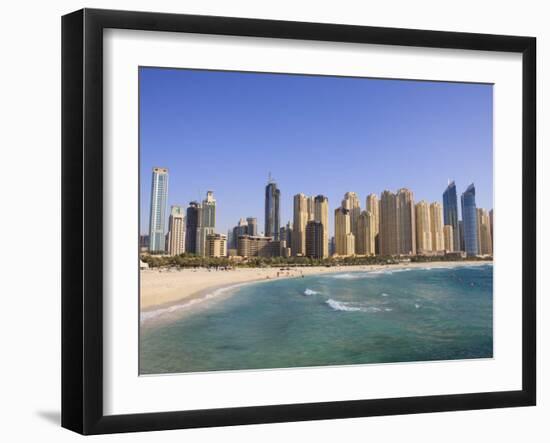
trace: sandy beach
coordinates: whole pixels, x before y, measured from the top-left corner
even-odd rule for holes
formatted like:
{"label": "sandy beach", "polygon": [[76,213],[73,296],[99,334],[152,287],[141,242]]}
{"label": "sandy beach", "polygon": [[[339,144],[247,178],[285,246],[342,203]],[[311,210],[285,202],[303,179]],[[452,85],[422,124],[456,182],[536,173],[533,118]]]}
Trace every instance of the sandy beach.
{"label": "sandy beach", "polygon": [[149,311],[157,308],[198,298],[216,289],[243,283],[286,278],[300,278],[307,275],[363,271],[372,271],[384,269],[414,268],[416,267],[429,268],[487,264],[493,262],[483,261],[462,261],[460,262],[442,262],[404,263],[388,265],[366,265],[322,267],[299,267],[281,271],[281,268],[239,268],[228,270],[189,269],[149,269],[140,271],[140,303],[142,311]]}

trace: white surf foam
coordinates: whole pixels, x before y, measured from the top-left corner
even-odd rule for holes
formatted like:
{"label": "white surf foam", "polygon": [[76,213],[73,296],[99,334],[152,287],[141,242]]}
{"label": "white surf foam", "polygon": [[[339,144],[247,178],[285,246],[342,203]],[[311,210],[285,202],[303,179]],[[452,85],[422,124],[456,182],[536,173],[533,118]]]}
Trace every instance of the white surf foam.
{"label": "white surf foam", "polygon": [[443,269],[450,270],[455,268],[451,266],[429,266],[431,267],[427,267],[417,268],[420,270],[428,270],[426,271],[438,269]]}
{"label": "white surf foam", "polygon": [[487,267],[493,267],[493,264],[491,263],[482,263],[484,264],[474,265],[468,265],[460,266],[461,269],[476,270],[485,270],[482,268]]}
{"label": "white surf foam", "polygon": [[333,299],[328,299],[326,302],[332,309],[337,311],[354,312],[365,312],[372,313],[381,311],[381,308],[376,307],[372,306],[362,306],[358,304],[360,303],[338,301]]}
{"label": "white surf foam", "polygon": [[325,302],[333,309],[339,311],[350,311],[348,312],[357,311],[361,311],[361,307],[356,307],[348,306],[345,302],[341,302],[331,299],[329,299]]}
{"label": "white surf foam", "polygon": [[306,288],[304,292],[304,295],[315,295],[320,294],[320,293],[314,290],[307,288]]}
{"label": "white surf foam", "polygon": [[220,296],[239,287],[246,285],[248,283],[241,283],[216,289],[213,291],[204,295],[203,297],[197,298],[177,304],[162,308],[150,311],[142,311],[140,315],[140,321],[144,323],[162,316],[175,313],[179,311],[187,309],[192,306],[196,305]]}
{"label": "white surf foam", "polygon": [[365,275],[364,273],[345,273],[343,274],[335,274],[331,276],[332,278],[339,279],[349,279],[347,280],[363,278]]}
{"label": "white surf foam", "polygon": [[380,275],[384,274],[387,272],[377,271],[360,271],[356,272],[348,273],[334,274],[329,277],[336,279],[352,280],[359,279],[368,279],[380,277]]}

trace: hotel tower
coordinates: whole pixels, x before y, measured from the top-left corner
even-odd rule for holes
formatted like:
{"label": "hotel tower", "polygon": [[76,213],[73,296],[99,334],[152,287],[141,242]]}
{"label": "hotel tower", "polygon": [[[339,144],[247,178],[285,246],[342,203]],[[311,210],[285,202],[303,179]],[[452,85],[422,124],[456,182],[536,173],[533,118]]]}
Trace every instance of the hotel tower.
{"label": "hotel tower", "polygon": [[196,254],[197,252],[197,235],[199,224],[199,215],[201,207],[199,203],[195,201],[190,202],[186,212],[186,232],[185,247],[185,251],[189,253]]}
{"label": "hotel tower", "polygon": [[372,213],[374,217],[375,239],[375,253],[379,255],[379,222],[380,218],[379,214],[380,210],[380,202],[376,194],[369,194],[366,199],[366,210]]}
{"label": "hotel tower", "polygon": [[344,207],[340,207],[335,210],[335,255],[346,256],[355,255],[355,238],[351,231],[351,224],[350,211]]}
{"label": "hotel tower", "polygon": [[430,204],[430,220],[431,224],[430,227],[432,238],[432,251],[443,251],[445,248],[444,229],[443,218],[442,205],[438,202],[434,202]]}
{"label": "hotel tower", "polygon": [[355,241],[357,241],[357,229],[359,217],[361,211],[359,198],[355,192],[347,192],[344,196],[341,206],[345,209],[349,210],[350,221],[351,225],[351,232],[355,237]]}
{"label": "hotel tower", "polygon": [[443,194],[443,215],[444,225],[450,225],[453,230],[453,251],[461,251],[460,242],[461,244],[460,235],[458,209],[456,187],[455,182],[451,180]]}
{"label": "hotel tower", "polygon": [[293,256],[306,256],[306,228],[308,221],[313,221],[311,198],[301,193],[294,196],[294,210],[292,242],[291,248]]}
{"label": "hotel tower", "polygon": [[474,256],[479,254],[477,218],[477,210],[475,196],[475,185],[472,183],[461,196],[462,215],[464,236],[464,245],[467,256]]}
{"label": "hotel tower", "polygon": [[478,238],[478,245],[479,253],[483,255],[492,255],[492,246],[491,227],[490,216],[488,211],[479,207],[477,210]]}
{"label": "hotel tower", "polygon": [[322,222],[312,220],[307,222],[306,229],[306,256],[309,257],[319,259],[323,258],[325,253],[324,236],[324,228]]}
{"label": "hotel tower", "polygon": [[326,258],[329,254],[329,217],[328,198],[322,195],[317,195],[314,199],[314,216],[313,220],[322,224],[323,239],[322,240],[322,251],[321,258]]}
{"label": "hotel tower", "polygon": [[257,226],[257,219],[254,217],[247,217],[246,222],[247,220],[247,234],[252,236],[256,236],[258,235]]}
{"label": "hotel tower", "polygon": [[397,192],[399,232],[399,248],[400,254],[409,255],[416,255],[416,235],[414,211],[414,197],[413,192],[406,188],[402,188]]}
{"label": "hotel tower", "polygon": [[247,219],[243,218],[241,218],[238,223],[232,230],[232,241],[231,248],[237,249],[239,236],[246,235],[248,234],[248,230],[249,228]]}
{"label": "hotel tower", "polygon": [[355,252],[359,255],[375,255],[376,222],[376,219],[373,213],[369,211],[362,211],[359,217],[358,222],[357,231],[356,248]]}
{"label": "hotel tower", "polygon": [[269,181],[265,189],[265,224],[264,235],[267,237],[271,237],[275,240],[279,240],[280,220],[280,190],[276,187],[278,186],[269,175]]}
{"label": "hotel tower", "polygon": [[416,232],[414,200],[412,191],[402,187],[396,194],[386,190],[382,193],[380,203],[380,253],[383,255],[416,255]]}
{"label": "hotel tower", "polygon": [[173,256],[179,255],[185,253],[185,215],[184,208],[180,206],[172,206],[169,219],[168,242],[168,253]]}
{"label": "hotel tower", "polygon": [[168,169],[164,168],[155,167],[152,171],[151,201],[150,208],[149,231],[149,252],[165,252],[165,222],[168,188]]}
{"label": "hotel tower", "polygon": [[421,254],[432,251],[432,235],[431,228],[430,205],[425,201],[423,200],[415,205],[416,227],[416,232],[417,250],[419,254]]}
{"label": "hotel tower", "polygon": [[212,191],[207,191],[206,197],[203,201],[198,213],[198,223],[196,235],[197,235],[196,246],[196,254],[204,257],[207,253],[206,248],[208,235],[213,234],[215,230],[216,216],[216,202]]}

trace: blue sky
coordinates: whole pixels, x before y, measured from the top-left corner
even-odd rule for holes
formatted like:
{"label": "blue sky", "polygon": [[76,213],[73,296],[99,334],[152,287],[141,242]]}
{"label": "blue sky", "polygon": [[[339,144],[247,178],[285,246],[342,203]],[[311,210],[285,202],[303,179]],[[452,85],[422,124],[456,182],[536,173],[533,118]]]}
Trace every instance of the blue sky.
{"label": "blue sky", "polygon": [[339,206],[345,192],[352,191],[358,193],[363,208],[367,194],[407,187],[414,192],[415,200],[441,201],[448,179],[455,179],[459,196],[471,182],[475,182],[477,206],[492,209],[493,181],[492,162],[493,92],[492,85],[418,81],[170,69],[140,68],[140,230],[147,233],[150,202],[151,170],[154,166],[169,168],[169,189],[168,206],[176,204],[186,206],[192,200],[202,200],[207,190],[212,190],[217,200],[217,231],[224,233],[242,217],[257,216],[259,229],[263,231],[265,186],[270,171],[281,191],[281,223],[292,220],[292,196],[300,192],[310,195],[324,194],[328,197],[333,232],[333,210]]}

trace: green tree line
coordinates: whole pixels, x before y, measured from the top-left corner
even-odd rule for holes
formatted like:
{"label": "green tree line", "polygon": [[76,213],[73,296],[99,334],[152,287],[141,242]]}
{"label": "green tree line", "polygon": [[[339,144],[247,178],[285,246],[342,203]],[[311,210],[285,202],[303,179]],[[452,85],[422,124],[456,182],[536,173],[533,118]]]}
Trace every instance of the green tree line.
{"label": "green tree line", "polygon": [[366,265],[377,265],[396,264],[407,260],[411,262],[470,261],[490,261],[493,257],[474,257],[462,258],[454,256],[413,256],[409,257],[373,256],[332,257],[321,259],[306,257],[250,257],[239,260],[227,257],[205,257],[187,253],[175,256],[152,255],[145,253],[141,255],[141,260],[146,263],[152,268],[172,267],[181,268],[233,268],[240,267],[244,268],[279,267],[337,266]]}

